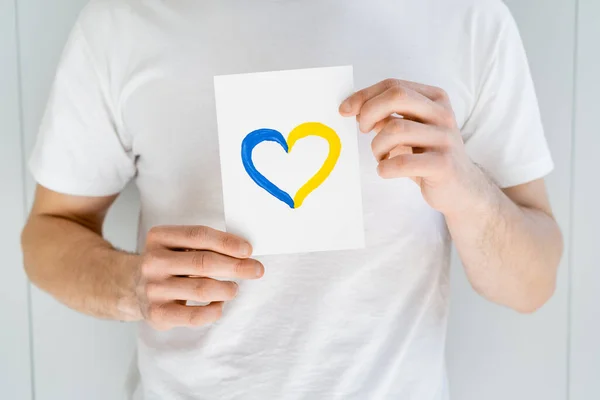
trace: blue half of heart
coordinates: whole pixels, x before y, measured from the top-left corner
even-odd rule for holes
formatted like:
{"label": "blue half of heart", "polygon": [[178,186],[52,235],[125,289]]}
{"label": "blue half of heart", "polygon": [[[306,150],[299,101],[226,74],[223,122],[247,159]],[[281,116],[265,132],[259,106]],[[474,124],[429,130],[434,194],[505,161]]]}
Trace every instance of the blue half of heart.
{"label": "blue half of heart", "polygon": [[281,201],[287,204],[290,208],[294,209],[294,201],[290,195],[276,186],[266,178],[256,169],[252,159],[252,153],[254,148],[260,143],[267,141],[277,142],[287,152],[289,152],[287,141],[279,131],[264,128],[255,130],[246,136],[242,143],[241,155],[243,164],[246,171],[251,178],[256,184]]}

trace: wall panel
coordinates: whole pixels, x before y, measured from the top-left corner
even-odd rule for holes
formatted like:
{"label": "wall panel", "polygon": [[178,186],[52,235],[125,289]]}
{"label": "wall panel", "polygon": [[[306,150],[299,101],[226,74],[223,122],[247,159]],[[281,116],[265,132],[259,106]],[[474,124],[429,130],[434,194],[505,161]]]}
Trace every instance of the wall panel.
{"label": "wall panel", "polygon": [[11,0],[0,0],[0,254],[2,254],[0,269],[2,273],[0,280],[0,398],[31,400],[30,357],[28,298],[28,284],[22,266],[19,238],[19,234],[25,218],[22,161],[21,130],[19,112],[19,99],[16,15],[15,3]]}
{"label": "wall panel", "polygon": [[579,0],[576,96],[573,184],[572,245],[571,269],[572,274],[571,324],[570,347],[570,400],[600,399],[600,259],[598,251],[600,243],[600,127],[598,120],[600,109],[600,3],[596,0]]}
{"label": "wall panel", "polygon": [[[135,347],[135,326],[128,324],[96,320],[76,313],[66,308],[46,294],[35,288],[32,291],[32,326],[35,361],[34,365],[36,400],[119,400],[123,398],[123,386],[129,370]],[[78,14],[87,1],[83,0],[17,0],[19,4],[19,29],[22,60],[23,94],[23,126],[25,147],[28,155],[32,149],[59,58],[69,32]],[[119,247],[131,250],[135,249],[135,234],[138,212],[138,203],[136,191],[129,188],[120,198],[108,216],[105,233]],[[26,183],[29,203],[32,199],[34,183],[28,173]]]}
{"label": "wall panel", "polygon": [[[485,301],[472,290],[459,263],[454,263],[452,282],[452,303],[448,341],[448,365],[452,398],[463,400],[528,400],[532,399],[565,400],[567,393],[568,278],[568,245],[566,255],[561,265],[558,286],[555,296],[542,310],[532,316],[524,316]],[[538,95],[546,133],[556,166],[555,171],[547,180],[554,210],[568,243],[570,208],[570,178],[572,126],[573,61],[575,24],[575,1],[551,0],[506,1],[517,21],[526,47]]]}

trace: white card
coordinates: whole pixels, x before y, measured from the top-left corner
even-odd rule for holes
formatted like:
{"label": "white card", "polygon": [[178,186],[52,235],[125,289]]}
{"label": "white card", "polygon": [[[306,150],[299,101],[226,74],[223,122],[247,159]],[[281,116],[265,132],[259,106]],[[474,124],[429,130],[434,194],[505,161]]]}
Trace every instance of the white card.
{"label": "white card", "polygon": [[356,121],[339,115],[338,108],[342,101],[354,91],[352,66],[221,76],[214,77],[225,215],[227,231],[247,239],[253,246],[255,255],[313,252],[363,248],[364,244],[364,233]]}

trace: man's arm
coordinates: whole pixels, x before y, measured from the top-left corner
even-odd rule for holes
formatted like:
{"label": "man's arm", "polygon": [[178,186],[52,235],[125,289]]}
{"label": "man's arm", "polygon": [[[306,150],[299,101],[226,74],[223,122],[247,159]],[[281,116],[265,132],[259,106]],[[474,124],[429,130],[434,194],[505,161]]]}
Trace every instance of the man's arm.
{"label": "man's arm", "polygon": [[128,321],[134,321],[142,318],[139,308],[136,304],[135,287],[135,276],[141,262],[141,256],[117,250],[102,237],[102,227],[106,214],[116,197],[90,197],[66,196],[38,186],[33,207],[27,223],[22,234],[22,242],[25,269],[31,281],[39,287],[73,309],[96,317]]}
{"label": "man's arm", "polygon": [[410,177],[419,185],[426,202],[444,215],[472,285],[479,293],[491,300],[523,312],[531,312],[542,306],[554,292],[557,268],[562,252],[562,237],[551,212],[543,182],[539,180],[501,191],[468,156],[447,95],[442,89],[400,80],[390,79],[355,93],[340,105],[341,115],[356,116],[361,132],[377,132],[372,144],[373,153],[378,162],[378,174],[385,179]]}
{"label": "man's arm", "polygon": [[[127,321],[147,320],[156,329],[168,329],[178,326],[197,326],[212,322],[221,317],[223,302],[233,299],[237,292],[237,284],[228,280],[237,279],[258,279],[264,274],[264,267],[259,262],[249,258],[252,250],[250,244],[240,238],[202,226],[173,226],[155,227],[149,233],[142,254],[132,254],[116,249],[102,237],[102,226],[106,213],[116,197],[84,197],[64,195],[38,185],[33,209],[22,234],[22,244],[26,271],[32,282],[68,306],[80,312],[97,317]],[[188,307],[184,305],[186,301],[210,303],[203,307]]]}
{"label": "man's arm", "polygon": [[563,251],[562,235],[551,211],[543,179],[501,191],[482,174],[479,182],[483,196],[479,205],[455,214],[446,214],[446,221],[471,284],[478,293],[494,302],[506,305],[518,311],[526,313],[535,311],[543,305],[554,293],[558,265]]}

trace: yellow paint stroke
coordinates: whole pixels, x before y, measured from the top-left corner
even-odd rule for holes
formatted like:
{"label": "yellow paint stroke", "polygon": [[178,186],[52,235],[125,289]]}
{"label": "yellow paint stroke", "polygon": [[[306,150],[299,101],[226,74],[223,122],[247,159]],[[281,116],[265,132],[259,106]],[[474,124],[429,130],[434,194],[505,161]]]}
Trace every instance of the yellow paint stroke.
{"label": "yellow paint stroke", "polygon": [[288,153],[290,153],[293,147],[298,140],[311,136],[317,136],[326,140],[329,144],[329,155],[321,168],[306,184],[299,189],[294,198],[294,208],[299,208],[303,203],[307,196],[322,184],[330,175],[338,161],[341,151],[341,142],[339,137],[335,131],[322,123],[310,122],[297,126],[289,135],[287,139],[288,147]]}

